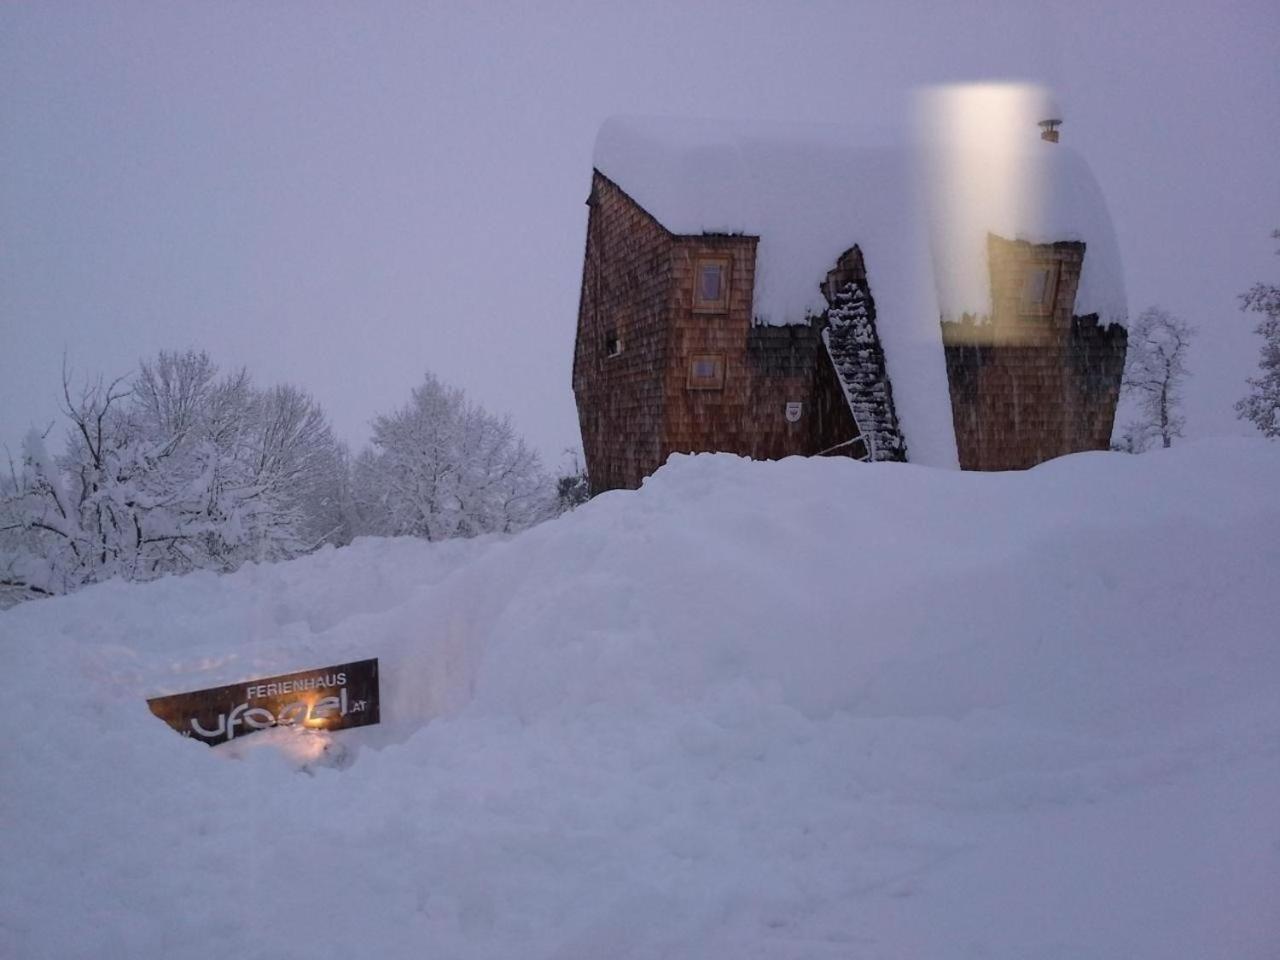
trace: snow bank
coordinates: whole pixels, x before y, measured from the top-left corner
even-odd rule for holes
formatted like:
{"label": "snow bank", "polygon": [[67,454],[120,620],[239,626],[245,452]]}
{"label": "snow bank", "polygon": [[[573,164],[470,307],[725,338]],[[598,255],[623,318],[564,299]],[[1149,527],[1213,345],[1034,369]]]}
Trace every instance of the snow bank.
{"label": "snow bank", "polygon": [[[134,585],[112,583],[0,613],[7,676],[0,818],[8,830],[0,892],[0,955],[17,957],[292,956],[318,942],[338,955],[472,957],[1271,957],[1280,938],[1280,725],[1277,567],[1279,448],[1259,441],[1197,444],[1147,456],[1080,454],[1019,474],[963,474],[908,465],[796,459],[758,464],[723,455],[676,457],[637,492],[614,492],[515,539],[441,544],[371,540],[290,563]],[[255,735],[228,752],[181,739],[146,711],[145,696],[366,656],[382,658],[384,725],[331,735],[328,753],[294,735]]]}

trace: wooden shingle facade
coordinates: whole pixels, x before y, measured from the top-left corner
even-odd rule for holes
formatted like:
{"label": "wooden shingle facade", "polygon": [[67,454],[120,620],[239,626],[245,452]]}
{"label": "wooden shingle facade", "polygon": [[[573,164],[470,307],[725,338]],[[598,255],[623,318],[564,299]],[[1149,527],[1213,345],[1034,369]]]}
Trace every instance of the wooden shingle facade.
{"label": "wooden shingle facade", "polygon": [[[729,452],[757,459],[825,455],[904,460],[911,457],[910,422],[900,429],[891,374],[876,316],[877,269],[895,275],[895,322],[902,323],[902,271],[876,261],[886,253],[872,245],[830,249],[826,267],[805,281],[827,304],[775,322],[762,322],[757,285],[762,237],[745,232],[675,233],[599,168],[593,171],[572,380],[592,492],[637,487],[673,453]],[[954,431],[954,449],[960,468],[982,470],[1023,469],[1060,455],[1109,446],[1124,361],[1127,335],[1122,323],[1076,312],[1088,240],[1030,243],[988,233],[985,254],[991,313],[938,320],[936,355],[947,393],[933,407]],[[841,219],[839,232],[857,241],[860,222]]]}
{"label": "wooden shingle facade", "polygon": [[941,324],[960,467],[977,470],[1023,469],[1071,452],[1108,449],[1124,366],[1127,338],[1123,326],[1100,326],[1097,315],[1077,316],[1074,310],[1086,245],[1080,241],[1038,245],[991,236],[988,241],[994,315]]}
{"label": "wooden shingle facade", "polygon": [[[772,327],[752,324],[757,237],[741,235],[676,235],[669,232],[614,183],[597,171],[593,178],[573,374],[586,462],[593,492],[636,487],[674,452],[722,451],[760,459],[818,453],[857,437],[857,427],[832,378],[815,378],[823,352],[820,323]],[[718,268],[720,289],[697,289]]]}

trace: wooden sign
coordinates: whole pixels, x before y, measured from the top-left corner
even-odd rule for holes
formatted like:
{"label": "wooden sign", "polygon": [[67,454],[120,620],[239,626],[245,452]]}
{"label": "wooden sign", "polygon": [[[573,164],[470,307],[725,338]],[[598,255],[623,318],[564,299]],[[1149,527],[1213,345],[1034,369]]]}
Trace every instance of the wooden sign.
{"label": "wooden sign", "polygon": [[293,725],[316,730],[336,730],[379,723],[378,659],[372,659],[243,682],[227,686],[149,699],[150,711],[180,733],[213,745],[272,726]]}

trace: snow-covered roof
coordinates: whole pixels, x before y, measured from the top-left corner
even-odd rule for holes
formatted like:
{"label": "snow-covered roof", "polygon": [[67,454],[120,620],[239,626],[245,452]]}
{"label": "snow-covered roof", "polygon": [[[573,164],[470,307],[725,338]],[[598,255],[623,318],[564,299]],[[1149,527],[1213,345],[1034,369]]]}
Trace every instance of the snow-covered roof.
{"label": "snow-covered roof", "polygon": [[[1042,142],[1033,116],[1041,107],[1019,87],[962,88],[946,102],[934,101],[926,115],[935,116],[944,108],[950,121],[934,138],[871,136],[851,126],[745,122],[647,117],[614,117],[604,123],[595,142],[594,165],[674,234],[739,233],[758,236],[754,305],[756,323],[778,325],[801,323],[827,306],[818,286],[841,253],[856,243],[863,252],[898,411],[913,461],[953,467],[957,461],[938,317],[990,316],[991,302],[987,262],[988,234],[1034,242],[1086,241],[1087,250],[1076,306],[1076,314],[1098,313],[1103,324],[1124,323],[1127,311],[1118,247],[1102,195],[1086,163],[1066,145]],[[955,135],[974,116],[975,137]]]}
{"label": "snow-covered roof", "polygon": [[742,233],[759,236],[754,309],[758,322],[780,325],[805,322],[807,314],[826,308],[818,286],[841,252],[860,241],[874,260],[877,249],[862,236],[866,225],[892,215],[892,205],[867,209],[886,194],[869,181],[905,181],[892,153],[867,147],[850,130],[834,126],[742,123],[653,117],[616,117],[605,122],[597,137],[594,164],[672,232],[679,234]]}
{"label": "snow-covered roof", "polygon": [[1021,84],[976,84],[936,88],[921,95],[913,153],[931,241],[931,269],[938,292],[941,316],[951,321],[966,313],[985,317],[991,313],[986,238],[988,234],[1039,244],[1079,240],[1087,245],[1075,306],[1076,315],[1097,314],[1102,325],[1126,324],[1128,309],[1118,245],[1103,195],[1086,161],[1069,146],[1040,139],[1040,120],[1061,123],[1063,112],[1046,90]]}
{"label": "snow-covered roof", "polygon": [[594,166],[619,185],[664,226],[676,234],[739,233],[759,236],[755,305],[756,322],[779,325],[798,323],[826,307],[818,286],[840,253],[859,242],[867,259],[873,293],[881,294],[876,274],[892,267],[885,262],[888,236],[910,232],[913,218],[924,212],[931,229],[932,273],[938,289],[940,314],[947,319],[990,313],[990,292],[986,263],[987,233],[1033,242],[1084,241],[1089,247],[1077,303],[1077,314],[1098,313],[1104,323],[1124,323],[1127,310],[1116,241],[1104,199],[1085,161],[1067,145],[1042,142],[1035,123],[1025,125],[1025,142],[1001,147],[943,142],[918,146],[903,141],[871,143],[852,126],[747,122],[651,117],[613,117],[604,123],[595,142]]}

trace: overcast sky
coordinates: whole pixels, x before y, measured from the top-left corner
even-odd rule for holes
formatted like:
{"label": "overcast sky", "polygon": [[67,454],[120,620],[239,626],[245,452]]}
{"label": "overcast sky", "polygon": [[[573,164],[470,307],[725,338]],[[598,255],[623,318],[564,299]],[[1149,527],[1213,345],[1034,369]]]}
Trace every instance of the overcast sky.
{"label": "overcast sky", "polygon": [[991,79],[1034,80],[1053,86],[1067,116],[1062,136],[1088,158],[1110,202],[1126,266],[1131,311],[1159,302],[1200,326],[1187,401],[1191,435],[1246,432],[1230,408],[1256,364],[1258,342],[1234,298],[1255,280],[1280,280],[1271,230],[1280,226],[1280,7],[1271,2],[1215,3],[671,3],[111,3],[35,3],[0,7],[0,440],[14,448],[24,430],[55,418],[63,351],[76,372],[121,374],[158,349],[206,348],[223,367],[247,365],[260,383],[294,381],[319,397],[344,438],[363,443],[371,416],[401,404],[428,369],[513,421],[550,459],[579,442],[570,375],[593,140],[600,122],[614,112],[894,123],[918,84]]}

